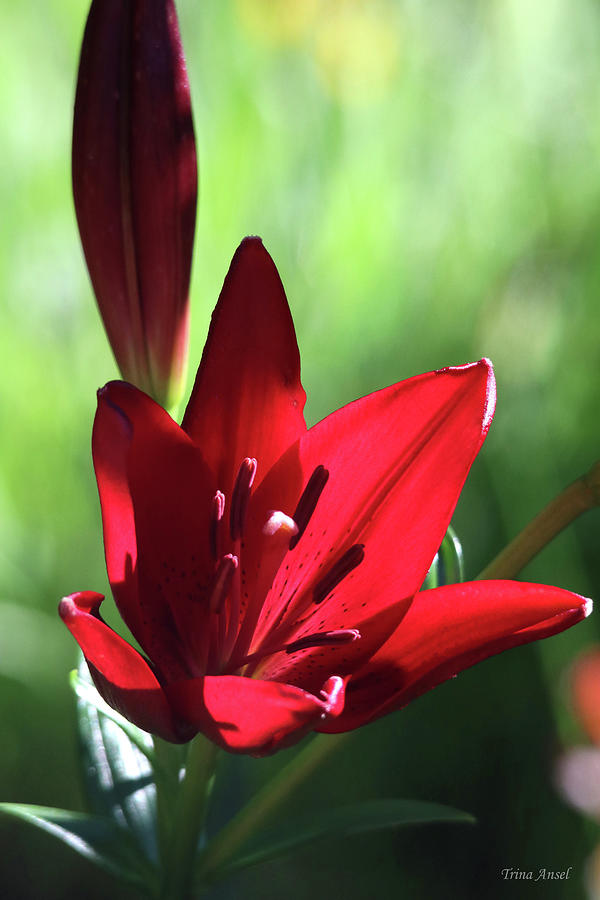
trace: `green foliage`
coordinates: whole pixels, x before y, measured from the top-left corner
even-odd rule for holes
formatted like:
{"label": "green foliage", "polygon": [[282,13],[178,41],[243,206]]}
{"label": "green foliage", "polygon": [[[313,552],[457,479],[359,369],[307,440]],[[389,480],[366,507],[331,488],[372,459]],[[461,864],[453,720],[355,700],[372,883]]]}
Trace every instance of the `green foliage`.
{"label": "green foliage", "polygon": [[322,841],[345,840],[352,837],[399,827],[439,823],[475,823],[474,818],[468,814],[439,804],[411,800],[389,799],[314,811],[310,818],[289,819],[275,831],[255,837],[243,853],[233,858],[211,875],[213,880],[225,877],[240,870],[270,861],[278,857],[291,854],[306,846]]}
{"label": "green foliage", "polygon": [[423,585],[423,589],[429,589],[448,584],[452,584],[464,581],[464,563],[462,547],[457,535],[450,526],[434,559]]}
{"label": "green foliage", "polygon": [[130,835],[126,830],[119,828],[108,818],[65,810],[39,806],[22,804],[0,803],[0,811],[3,815],[15,817],[46,832],[69,846],[71,850],[83,856],[91,862],[106,870],[123,882],[147,889],[151,883],[149,866],[143,866]]}
{"label": "green foliage", "polygon": [[94,813],[111,818],[117,827],[128,831],[137,847],[138,855],[151,863],[158,864],[156,793],[153,768],[154,750],[152,738],[134,726],[105,704],[94,688],[87,672],[87,666],[82,658],[72,685],[77,694],[77,717],[80,741],[80,753],[87,802]]}

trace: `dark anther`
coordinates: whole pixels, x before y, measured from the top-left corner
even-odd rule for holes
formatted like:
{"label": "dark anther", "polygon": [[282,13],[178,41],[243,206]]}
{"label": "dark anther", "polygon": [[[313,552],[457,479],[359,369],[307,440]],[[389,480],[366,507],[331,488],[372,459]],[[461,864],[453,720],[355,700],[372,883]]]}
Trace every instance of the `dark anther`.
{"label": "dark anther", "polygon": [[250,491],[256,473],[257,465],[256,459],[246,458],[241,463],[233,490],[231,503],[230,516],[230,534],[233,541],[238,540],[243,534]]}
{"label": "dark anther", "polygon": [[329,571],[315,586],[313,592],[313,601],[317,604],[321,603],[348,574],[361,563],[364,558],[364,544],[355,544],[347,550],[337,562],[332,567]]}
{"label": "dark anther", "polygon": [[329,477],[329,472],[323,465],[319,465],[314,470],[300,498],[295,511],[292,517],[298,528],[298,533],[290,539],[289,549],[292,550],[297,544],[305,530],[315,510],[317,503]]}
{"label": "dark anther", "polygon": [[349,643],[353,642],[361,637],[360,632],[356,629],[340,629],[327,632],[317,633],[305,636],[291,643],[286,646],[286,653],[290,654],[297,651],[314,647],[325,646],[332,646]]}

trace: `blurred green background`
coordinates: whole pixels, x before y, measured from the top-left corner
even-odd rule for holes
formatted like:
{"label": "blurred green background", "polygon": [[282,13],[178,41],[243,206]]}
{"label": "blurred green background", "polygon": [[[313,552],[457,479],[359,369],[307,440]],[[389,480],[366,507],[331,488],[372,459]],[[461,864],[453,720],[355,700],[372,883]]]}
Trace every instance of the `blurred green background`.
{"label": "blurred green background", "polygon": [[[600,117],[600,7],[592,0],[447,0],[443,3],[401,0],[179,0],[180,19],[192,87],[201,174],[201,194],[192,287],[193,329],[190,375],[200,357],[209,317],[233,252],[245,233],[260,234],[278,265],[296,322],[310,424],[351,399],[420,371],[490,356],[497,367],[498,405],[495,422],[453,519],[464,545],[468,575],[474,576],[541,506],[599,457]],[[55,614],[59,596],[83,588],[106,591],[98,505],[89,447],[96,388],[116,375],[84,269],[70,196],[70,131],[78,48],[88,7],[84,0],[50,0],[34,5],[0,1],[3,76],[0,80],[0,601],[0,797],[9,800],[81,808],[74,712],[66,675],[75,663],[75,645]],[[289,807],[307,810],[362,798],[402,796],[446,802],[476,814],[477,827],[444,826],[338,842],[249,872],[220,889],[220,898],[426,898],[583,897],[584,864],[600,830],[565,807],[552,786],[552,763],[561,746],[582,739],[567,707],[563,671],[576,653],[599,637],[599,614],[568,633],[490,660],[444,685],[403,711],[358,732]],[[1,825],[0,894],[9,898],[124,897],[109,879],[42,834],[3,819]],[[561,536],[524,572],[523,578],[556,584],[600,599],[600,515],[594,511]],[[222,805],[228,811],[288,755],[265,761],[228,759],[223,767]],[[501,869],[563,869],[574,866],[570,881],[514,882],[502,880]]]}

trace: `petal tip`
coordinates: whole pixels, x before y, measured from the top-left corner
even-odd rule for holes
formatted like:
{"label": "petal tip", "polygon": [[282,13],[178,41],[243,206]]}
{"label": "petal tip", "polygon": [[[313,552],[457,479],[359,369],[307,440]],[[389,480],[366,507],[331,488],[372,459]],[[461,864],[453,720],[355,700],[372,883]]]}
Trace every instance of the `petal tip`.
{"label": "petal tip", "polygon": [[485,373],[486,380],[484,405],[482,423],[482,431],[485,436],[488,432],[495,412],[496,402],[496,383],[493,365],[489,358],[484,357],[476,362],[463,368],[477,367]]}
{"label": "petal tip", "polygon": [[479,364],[483,366],[487,372],[486,396],[483,417],[483,426],[484,433],[487,433],[494,415],[496,404],[496,381],[493,366],[490,359],[484,357],[480,360]]}
{"label": "petal tip", "polygon": [[58,612],[61,619],[65,620],[72,615],[74,603],[71,597],[67,596],[62,598],[61,599],[58,606]]}
{"label": "petal tip", "polygon": [[234,255],[232,263],[238,258],[249,259],[259,259],[268,254],[264,245],[261,237],[257,235],[248,235],[242,239]]}
{"label": "petal tip", "polygon": [[[492,421],[494,415],[496,403],[496,385],[493,364],[489,358],[484,357],[475,362],[456,366],[448,366],[435,370],[435,374],[444,375],[461,375],[467,372],[471,372],[478,375],[478,377],[485,376],[485,395],[483,399],[482,430],[483,437],[486,436]],[[478,389],[482,382],[477,381]]]}
{"label": "petal tip", "polygon": [[102,403],[108,403],[112,405],[111,396],[120,385],[126,383],[116,380],[111,380],[97,390],[97,396],[98,406]]}
{"label": "petal tip", "polygon": [[583,612],[583,617],[586,618],[592,614],[593,610],[593,600],[589,598],[583,598],[583,604],[582,608]]}
{"label": "petal tip", "polygon": [[250,271],[254,271],[254,277],[258,277],[258,273],[262,273],[263,278],[266,272],[271,275],[275,274],[278,282],[280,278],[272,258],[261,237],[257,235],[249,235],[243,238],[236,250],[230,268],[234,269],[234,263],[240,263],[246,267],[250,267]]}
{"label": "petal tip", "polygon": [[128,438],[130,438],[133,430],[133,424],[125,409],[130,392],[139,393],[136,388],[124,381],[113,380],[109,382],[97,391],[97,408],[96,417],[102,417],[109,413],[113,413],[117,415],[122,425],[126,430]]}
{"label": "petal tip", "polygon": [[80,611],[95,614],[97,613],[101,604],[104,599],[104,595],[91,591],[81,591],[62,597],[58,606],[58,611],[61,618],[65,621],[71,618]]}
{"label": "petal tip", "polygon": [[324,704],[324,708],[320,718],[324,720],[330,717],[334,718],[340,715],[343,710],[345,702],[345,691],[347,678],[346,680],[340,676],[331,676],[325,683],[320,693]]}

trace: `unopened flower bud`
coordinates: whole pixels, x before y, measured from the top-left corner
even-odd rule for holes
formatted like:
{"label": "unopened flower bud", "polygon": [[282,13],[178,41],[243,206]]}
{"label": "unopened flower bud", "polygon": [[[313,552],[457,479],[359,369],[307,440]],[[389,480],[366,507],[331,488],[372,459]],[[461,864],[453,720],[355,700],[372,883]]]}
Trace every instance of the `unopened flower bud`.
{"label": "unopened flower bud", "polygon": [[197,192],[196,156],[188,80],[173,0],[93,0],[83,39],[75,104],[73,136],[73,185],[76,214],[87,265],[106,331],[122,376],[166,406],[178,398],[185,372],[189,325],[189,286]]}

